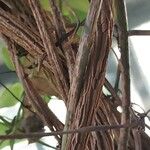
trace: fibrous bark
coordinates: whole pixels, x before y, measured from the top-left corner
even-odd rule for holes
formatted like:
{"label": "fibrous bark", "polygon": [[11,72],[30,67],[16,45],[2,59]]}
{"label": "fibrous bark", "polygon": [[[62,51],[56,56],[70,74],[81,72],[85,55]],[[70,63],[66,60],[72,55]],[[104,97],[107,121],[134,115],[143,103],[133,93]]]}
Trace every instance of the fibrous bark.
{"label": "fibrous bark", "polygon": [[[72,83],[69,97],[70,103],[69,101],[68,112],[70,116],[69,124],[70,128],[76,128],[91,125],[95,125],[95,119],[97,108],[100,105],[101,101],[102,89],[105,79],[106,62],[108,57],[109,51],[111,45],[112,29],[113,24],[112,19],[112,12],[111,1],[101,1],[97,0],[90,3],[90,8],[86,19],[85,26],[86,27],[82,37],[80,43],[76,59],[75,68],[74,72],[75,76]],[[88,142],[90,135],[86,133],[84,134],[72,135],[69,137],[67,137],[67,149],[87,149]]]}
{"label": "fibrous bark", "polygon": [[[129,124],[131,118],[131,123],[139,120],[138,116],[136,116],[130,106],[129,70],[128,57],[128,51],[124,51],[124,47],[120,47],[122,53],[121,60],[118,64],[118,69],[123,77],[124,86],[121,94],[119,96],[116,91],[116,87],[114,88],[105,77],[108,56],[111,49],[114,22],[113,9],[120,9],[120,4],[115,4],[117,7],[112,6],[113,0],[91,0],[89,6],[89,10],[85,21],[83,34],[80,38],[77,34],[75,38],[78,40],[73,40],[67,36],[69,31],[73,31],[67,24],[55,0],[49,0],[51,8],[50,12],[45,11],[41,6],[38,0],[13,0],[9,1],[0,0],[0,32],[5,40],[16,68],[16,71],[20,79],[24,86],[25,92],[38,115],[42,118],[43,122],[53,131],[63,130],[76,129],[87,126],[110,125]],[[143,131],[139,131],[137,127],[128,131],[129,127],[126,127],[120,130],[113,130],[89,132],[59,136],[55,136],[58,141],[60,147],[64,150],[105,150],[123,149],[122,146],[126,149],[133,149],[140,147],[146,148],[145,139],[149,143],[149,138]],[[67,115],[65,127],[48,107],[41,97],[43,93],[50,95],[54,95],[62,99],[65,103],[67,110]],[[38,73],[32,78],[29,77],[32,67],[27,67],[21,63],[20,49],[26,52],[24,56],[31,64],[37,62]],[[127,39],[127,30],[124,31],[121,25],[119,27],[119,42],[126,48],[127,47],[126,43],[122,43]],[[122,105],[123,107],[122,120],[121,115],[117,110],[117,107]],[[104,86],[110,92],[110,96],[106,95],[102,90]],[[42,80],[46,82],[42,90],[39,86],[43,84]],[[70,23],[74,30],[75,26]]]}

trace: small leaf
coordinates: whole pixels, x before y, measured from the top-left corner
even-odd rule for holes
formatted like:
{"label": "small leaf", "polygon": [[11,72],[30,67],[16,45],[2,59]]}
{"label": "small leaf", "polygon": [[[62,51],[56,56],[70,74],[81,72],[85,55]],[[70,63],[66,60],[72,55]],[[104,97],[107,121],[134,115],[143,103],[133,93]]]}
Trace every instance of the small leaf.
{"label": "small leaf", "polygon": [[[5,107],[9,107],[14,105],[18,102],[14,96],[6,89],[4,89],[4,90],[0,92],[0,108]],[[24,91],[22,85],[18,82],[8,87],[9,90],[19,99],[21,99],[23,92]]]}
{"label": "small leaf", "polygon": [[7,67],[11,70],[15,70],[14,64],[13,63],[10,57],[10,55],[8,49],[5,47],[3,47],[1,53],[3,61]]}

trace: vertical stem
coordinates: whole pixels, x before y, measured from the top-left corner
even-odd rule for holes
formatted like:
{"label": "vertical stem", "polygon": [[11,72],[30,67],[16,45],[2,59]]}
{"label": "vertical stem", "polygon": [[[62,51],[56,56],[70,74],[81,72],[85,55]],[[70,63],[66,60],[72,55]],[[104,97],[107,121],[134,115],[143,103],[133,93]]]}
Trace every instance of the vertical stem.
{"label": "vertical stem", "polygon": [[[68,107],[68,111],[65,126],[65,130],[68,130],[66,129],[71,128],[71,126],[73,123],[73,118],[74,118],[78,103],[79,103],[79,101],[82,89],[83,89],[85,72],[87,68],[88,62],[88,58],[90,54],[90,44],[92,43],[88,42],[91,40],[93,30],[95,26],[98,19],[103,1],[104,0],[94,0],[92,1],[91,1],[89,10],[86,19],[85,24],[84,28],[85,26],[84,32],[82,36],[81,41],[79,45],[78,52],[76,58],[74,72],[74,76],[70,89],[69,100]],[[62,141],[62,146],[61,150],[66,150],[69,145],[71,142],[71,135],[64,135]],[[77,116],[80,117],[82,116]]]}
{"label": "vertical stem", "polygon": [[[121,74],[122,80],[122,109],[123,109],[121,117],[121,124],[129,124],[130,122],[130,109],[129,111],[130,103],[130,79],[129,62],[129,58],[128,41],[127,23],[126,11],[125,7],[124,0],[115,0],[114,3],[114,8],[116,19],[115,17],[119,30],[119,45],[121,53],[121,68],[122,76]],[[129,137],[129,133],[130,129],[129,128],[125,128],[120,130],[120,134],[118,146],[118,150],[127,150],[127,148]]]}

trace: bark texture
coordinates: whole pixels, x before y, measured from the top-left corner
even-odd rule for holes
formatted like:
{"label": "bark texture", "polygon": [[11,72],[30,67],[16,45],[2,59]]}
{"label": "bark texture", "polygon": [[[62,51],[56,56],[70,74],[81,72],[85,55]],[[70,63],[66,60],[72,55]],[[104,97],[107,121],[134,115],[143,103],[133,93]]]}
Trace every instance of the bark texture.
{"label": "bark texture", "polygon": [[[148,149],[150,142],[149,137],[145,134],[143,130],[139,130],[137,123],[140,127],[143,125],[142,118],[133,111],[130,105],[130,86],[127,42],[128,35],[127,34],[126,20],[121,24],[124,17],[120,16],[119,11],[121,8],[121,14],[124,14],[124,5],[123,0],[91,0],[89,3],[89,10],[84,25],[84,32],[80,38],[75,31],[77,25],[73,24],[67,22],[61,12],[58,6],[57,1],[53,0],[48,0],[52,11],[45,11],[40,4],[38,0],[0,0],[0,32],[7,45],[11,56],[16,68],[16,72],[20,80],[23,84],[28,100],[38,115],[49,128],[52,131],[72,130],[88,126],[109,125],[115,125],[135,123],[134,128],[126,127],[122,129],[88,132],[76,133],[64,135],[56,135],[60,149],[65,150],[113,150],[120,149],[135,150]],[[119,82],[123,83],[122,93],[118,96],[118,86],[113,87],[105,77],[108,56],[111,49],[113,33],[115,24],[114,19],[117,24],[117,39],[121,54],[121,60],[118,60],[118,76],[116,86]],[[64,101],[67,109],[67,116],[65,126],[48,107],[41,97],[42,94],[55,95]],[[122,114],[117,111],[117,107],[123,105],[123,112]],[[106,95],[103,91],[103,86],[109,91],[110,95]],[[31,72],[36,70],[36,73],[30,78]],[[23,56],[25,60],[26,64],[21,61]],[[114,14],[116,17],[119,13],[119,19],[115,19]],[[120,80],[120,74],[124,79]],[[34,68],[32,64],[36,64]]]}

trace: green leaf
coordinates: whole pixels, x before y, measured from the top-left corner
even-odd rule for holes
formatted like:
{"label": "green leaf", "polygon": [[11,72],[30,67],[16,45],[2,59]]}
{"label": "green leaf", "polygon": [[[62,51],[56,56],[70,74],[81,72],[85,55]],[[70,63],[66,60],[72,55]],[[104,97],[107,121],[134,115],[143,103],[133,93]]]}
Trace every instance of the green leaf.
{"label": "green leaf", "polygon": [[50,7],[49,0],[40,0],[40,3],[45,10],[50,11]]}
{"label": "green leaf", "polygon": [[1,141],[0,144],[0,149],[5,148],[3,147],[9,146],[9,140],[4,140],[6,141]]}
{"label": "green leaf", "polygon": [[[5,48],[5,43],[1,40],[0,41],[0,52],[4,46]],[[0,56],[0,58],[1,58],[1,57]]]}
{"label": "green leaf", "polygon": [[83,1],[79,0],[65,0],[63,4],[63,14],[68,17],[71,18],[71,22],[72,20],[76,21],[75,18],[76,17],[71,17],[71,15],[69,11],[71,11],[68,9],[72,9],[76,15],[79,19],[81,22],[84,18],[85,19],[89,5],[89,4],[88,0],[81,0]]}
{"label": "green leaf", "polygon": [[10,127],[11,123],[6,119],[4,118],[6,117],[0,116],[0,121],[1,121],[8,127]]}
{"label": "green leaf", "polygon": [[[13,146],[18,143],[23,141],[25,140],[6,140],[4,141],[0,141],[0,149],[2,149],[7,146],[10,146],[12,149],[12,144],[14,144]],[[13,143],[13,142],[14,142],[15,143]]]}
{"label": "green leaf", "polygon": [[[4,135],[6,131],[7,129],[8,131],[8,128],[5,124],[0,122],[0,135]],[[3,141],[0,141],[0,149],[2,149],[4,147],[9,145],[9,141],[7,140]]]}
{"label": "green leaf", "polygon": [[[8,125],[8,123],[4,121],[3,124],[1,121],[0,124],[0,135],[5,135],[14,134],[18,133],[18,122],[15,121],[17,121],[15,116],[14,118]],[[19,142],[24,141],[22,140],[1,140],[0,143],[0,149],[4,148],[6,146],[10,146],[10,149],[13,150],[14,144],[18,143]],[[2,115],[1,118],[3,118]]]}
{"label": "green leaf", "polygon": [[43,97],[42,95],[42,97],[47,104],[51,99],[51,96],[44,95]]}
{"label": "green leaf", "polygon": [[3,61],[7,67],[11,70],[15,70],[15,68],[11,58],[10,59],[10,55],[8,49],[5,47],[3,47],[1,53]]}
{"label": "green leaf", "polygon": [[73,6],[71,7],[81,12],[87,13],[88,8],[89,6],[89,4],[88,0],[81,0],[83,1],[79,0],[66,0],[67,3],[71,6]]}
{"label": "green leaf", "polygon": [[10,145],[10,149],[13,150],[15,142],[15,140],[11,140],[9,141]]}
{"label": "green leaf", "polygon": [[0,123],[0,135],[5,134],[5,132],[9,129],[8,126],[1,122]]}
{"label": "green leaf", "polygon": [[[70,9],[72,9],[78,17],[81,20],[85,19],[89,5],[89,4],[88,0],[64,0],[64,1],[62,0],[62,2],[63,6],[62,4],[63,15],[64,15],[70,18],[72,22],[73,21],[76,21],[76,17],[75,19],[70,13]],[[40,2],[42,6],[45,10],[50,11],[51,9],[49,2],[49,0],[40,0]]]}
{"label": "green leaf", "polygon": [[[4,90],[0,92],[0,108],[5,107],[9,107],[14,105],[18,102],[14,96],[6,89],[4,89]],[[18,82],[10,86],[8,86],[8,89],[19,99],[21,99],[23,92],[24,91],[22,86],[21,83]]]}

